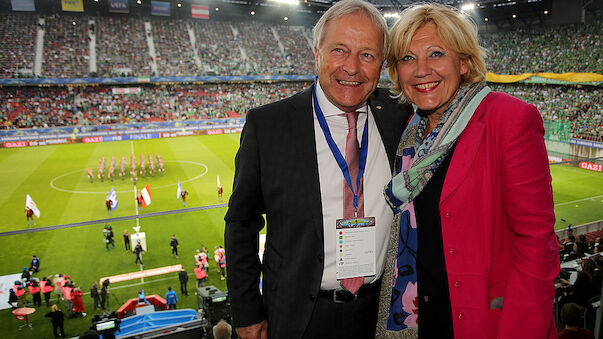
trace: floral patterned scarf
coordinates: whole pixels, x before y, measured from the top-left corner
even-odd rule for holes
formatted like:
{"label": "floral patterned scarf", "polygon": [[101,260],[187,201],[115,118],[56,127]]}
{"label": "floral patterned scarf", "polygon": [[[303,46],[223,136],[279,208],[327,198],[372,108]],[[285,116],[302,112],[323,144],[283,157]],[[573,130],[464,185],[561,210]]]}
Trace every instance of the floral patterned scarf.
{"label": "floral patterned scarf", "polygon": [[380,298],[376,337],[381,338],[417,338],[418,304],[416,258],[418,243],[417,226],[413,201],[427,184],[448,154],[485,96],[492,90],[483,82],[479,82],[460,89],[454,99],[446,109],[433,131],[424,139],[427,117],[423,116],[420,111],[413,115],[403,134],[397,150],[394,177],[385,188],[385,198],[395,214],[391,227]]}

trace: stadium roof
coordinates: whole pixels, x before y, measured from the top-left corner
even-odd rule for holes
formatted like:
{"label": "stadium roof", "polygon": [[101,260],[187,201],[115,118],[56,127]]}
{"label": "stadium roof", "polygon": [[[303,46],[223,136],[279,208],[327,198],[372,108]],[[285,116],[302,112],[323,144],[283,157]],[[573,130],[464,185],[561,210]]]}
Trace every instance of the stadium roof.
{"label": "stadium roof", "polygon": [[[603,7],[603,1],[594,0],[429,0],[369,0],[385,13],[396,13],[415,3],[422,2],[435,2],[460,8],[467,4],[473,4],[475,8],[466,11],[475,18],[478,23],[494,26],[499,29],[511,28],[517,26],[526,26],[584,21],[584,15],[600,19],[600,14]],[[191,4],[209,5],[211,19],[222,20],[251,20],[270,21],[287,20],[289,25],[313,25],[321,14],[339,0],[159,0],[171,3],[170,17],[183,19],[191,17]],[[109,11],[109,0],[83,0],[84,14],[91,15],[117,15]],[[32,0],[35,4],[35,11],[40,14],[48,14],[63,13],[60,0]],[[151,0],[127,0],[129,7],[129,16],[151,16]],[[575,17],[583,17],[573,21],[559,22],[550,18],[556,15],[562,17],[568,17],[568,11],[576,13]],[[5,0],[0,0],[0,12],[12,12],[11,1]]]}

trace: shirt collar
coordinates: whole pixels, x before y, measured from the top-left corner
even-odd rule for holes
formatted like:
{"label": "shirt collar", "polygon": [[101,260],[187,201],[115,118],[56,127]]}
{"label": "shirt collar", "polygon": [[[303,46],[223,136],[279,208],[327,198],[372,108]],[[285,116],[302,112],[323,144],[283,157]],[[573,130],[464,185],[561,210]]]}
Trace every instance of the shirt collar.
{"label": "shirt collar", "polygon": [[[337,107],[331,102],[328,99],[322,88],[317,77],[315,86],[316,90],[316,95],[318,103],[325,117],[335,116],[341,114],[346,113]],[[357,112],[362,113],[367,113],[367,107],[366,102],[362,107],[357,110]]]}

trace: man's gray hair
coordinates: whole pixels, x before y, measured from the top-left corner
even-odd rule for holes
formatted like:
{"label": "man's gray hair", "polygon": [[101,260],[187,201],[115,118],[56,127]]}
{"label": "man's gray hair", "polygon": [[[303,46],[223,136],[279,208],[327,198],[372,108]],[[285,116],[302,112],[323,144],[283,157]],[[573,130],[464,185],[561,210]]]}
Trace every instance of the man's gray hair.
{"label": "man's gray hair", "polygon": [[221,319],[213,328],[213,337],[216,339],[230,339],[232,335],[232,326],[227,322],[223,319]]}
{"label": "man's gray hair", "polygon": [[377,29],[382,32],[384,45],[383,52],[383,56],[387,55],[388,30],[386,20],[376,7],[370,3],[362,0],[343,0],[338,2],[326,11],[318,21],[313,29],[313,47],[318,50],[323,39],[325,29],[328,22],[350,14],[363,13],[369,17]]}

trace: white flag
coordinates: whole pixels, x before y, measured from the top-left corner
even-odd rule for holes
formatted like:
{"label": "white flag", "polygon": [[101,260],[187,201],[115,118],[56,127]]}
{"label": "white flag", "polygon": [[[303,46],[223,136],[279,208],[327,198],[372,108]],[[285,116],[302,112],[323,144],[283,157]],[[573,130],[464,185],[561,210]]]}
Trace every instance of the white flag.
{"label": "white flag", "polygon": [[108,199],[109,198],[111,202],[111,206],[112,210],[116,210],[116,209],[118,206],[118,200],[114,188],[112,187],[108,195]]}
{"label": "white flag", "polygon": [[34,215],[38,218],[40,217],[40,211],[35,203],[31,197],[27,194],[26,197],[26,204],[25,206],[33,211]]}
{"label": "white flag", "polygon": [[217,186],[218,188],[221,187],[221,184],[219,176],[217,176]]}
{"label": "white flag", "polygon": [[178,202],[180,197],[181,197],[182,187],[179,179],[178,183],[177,192],[177,198]]}

